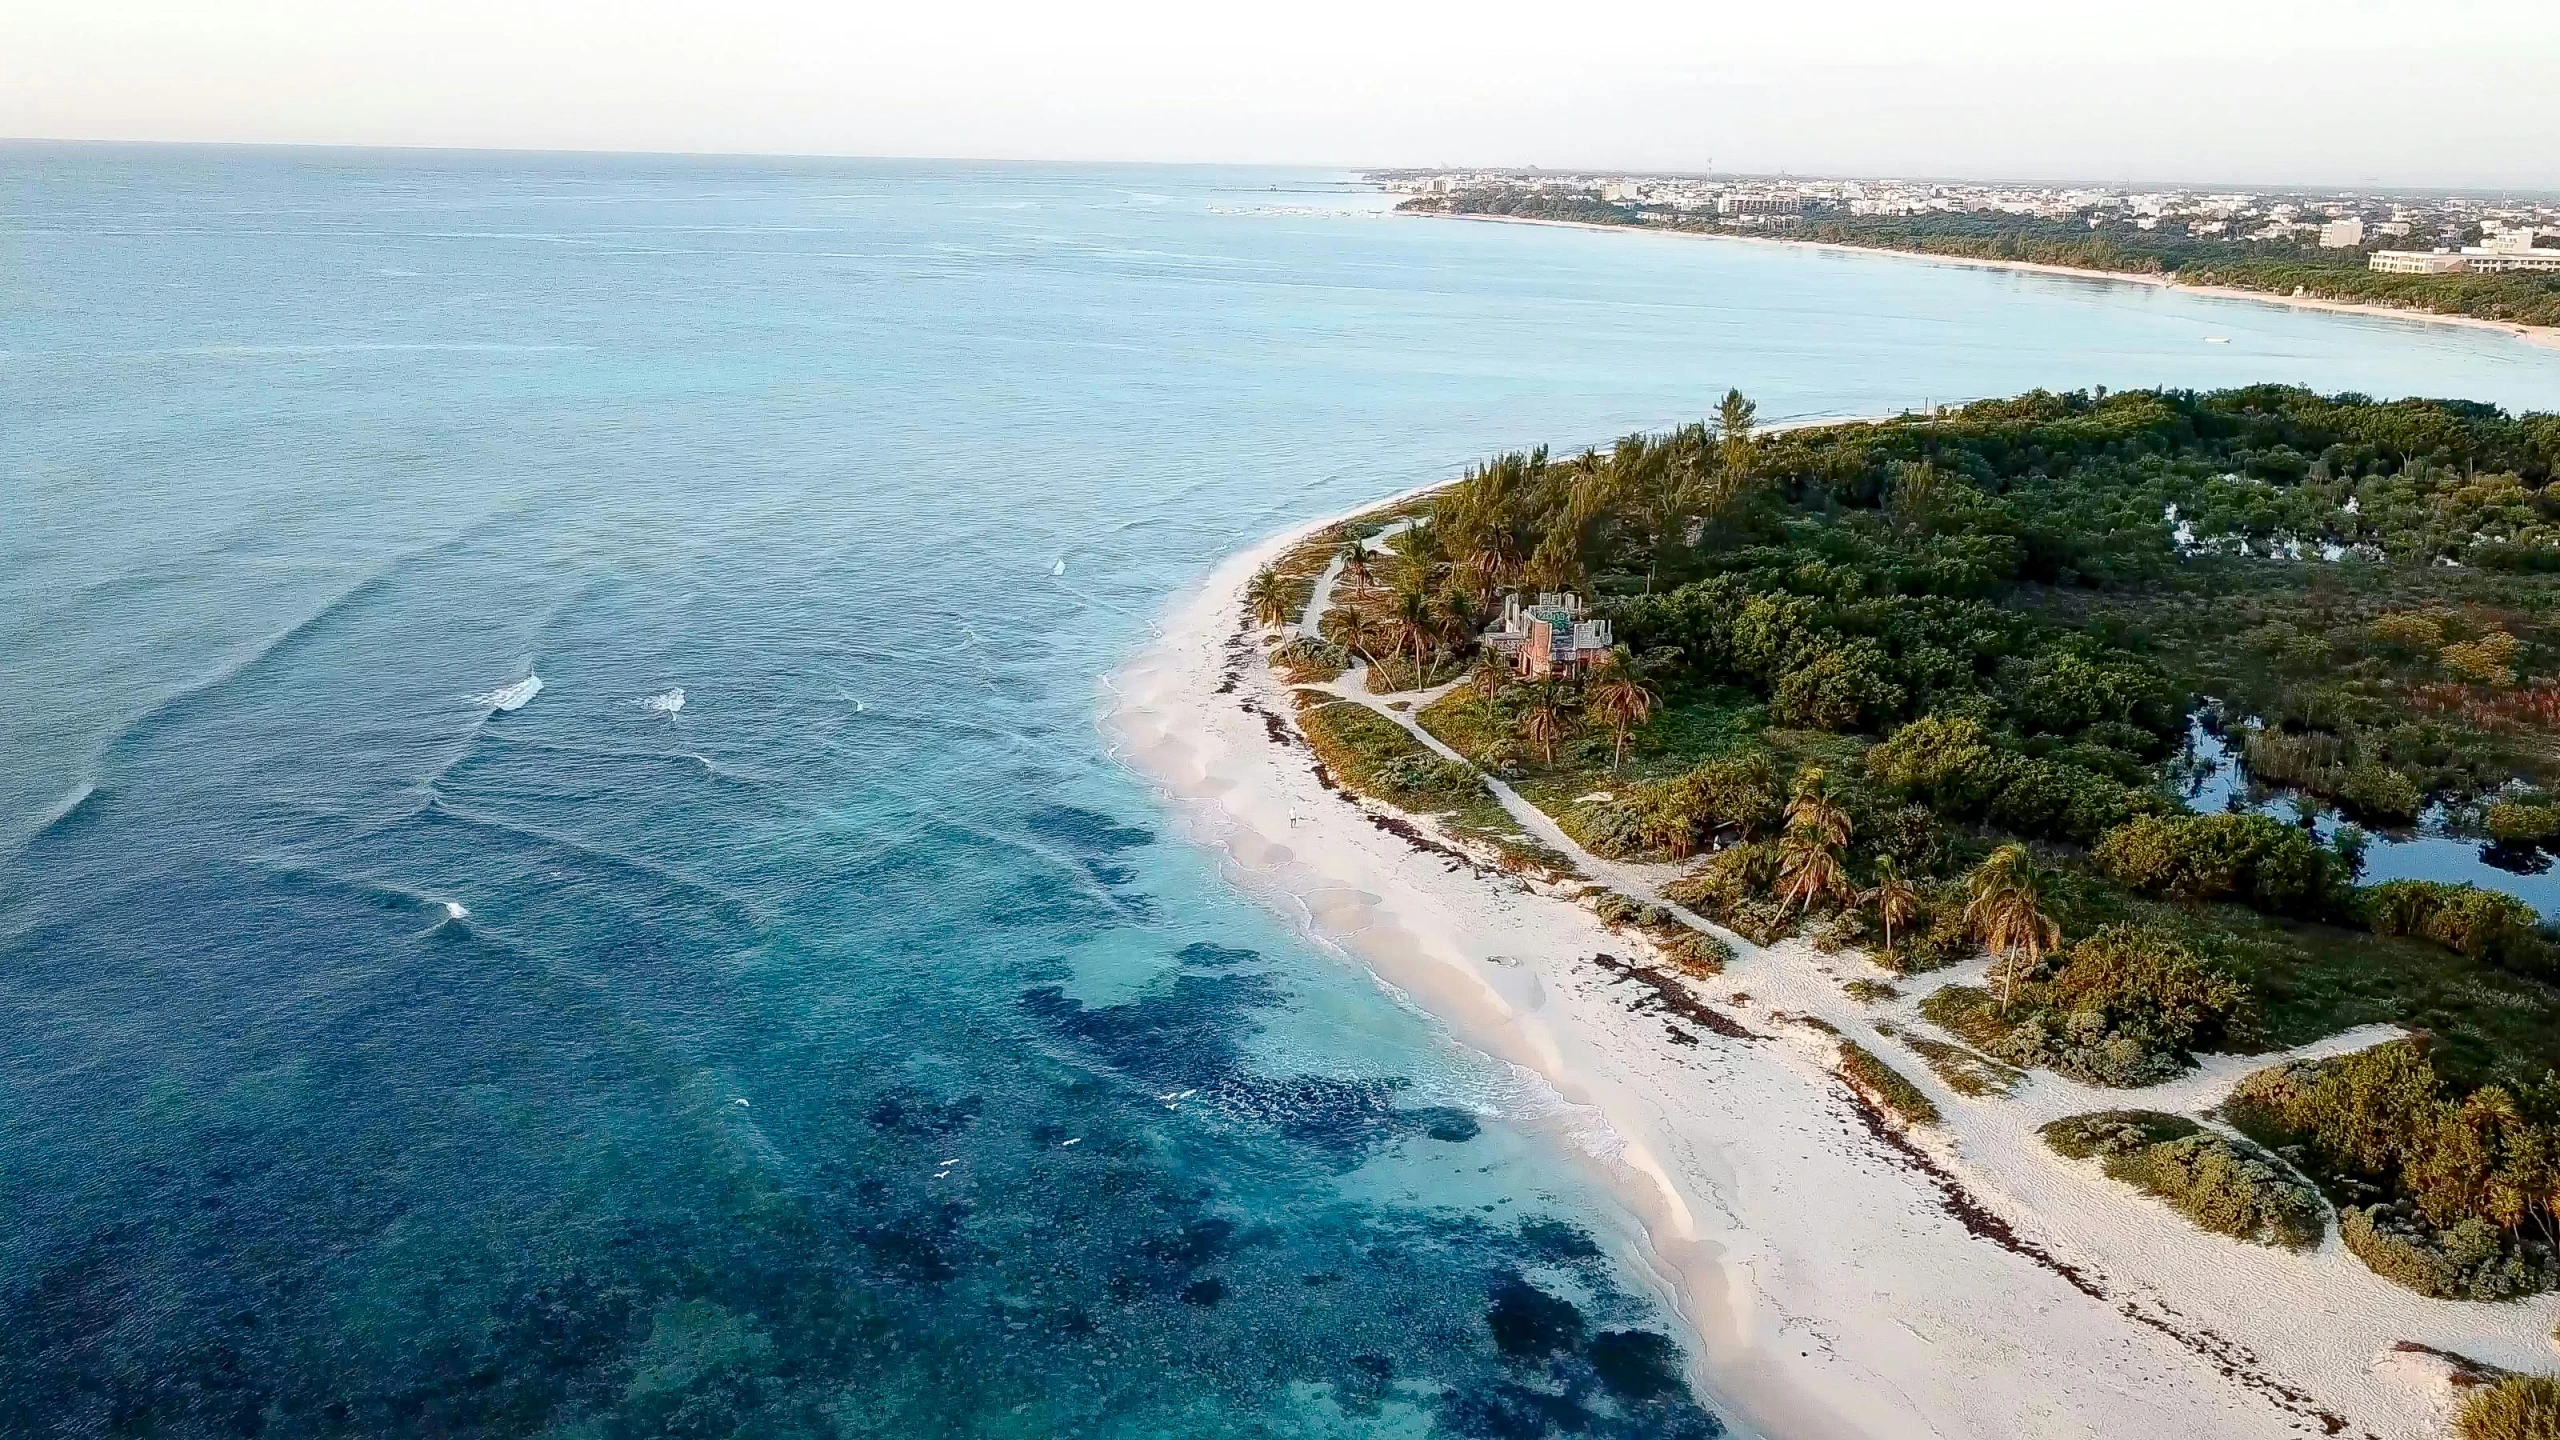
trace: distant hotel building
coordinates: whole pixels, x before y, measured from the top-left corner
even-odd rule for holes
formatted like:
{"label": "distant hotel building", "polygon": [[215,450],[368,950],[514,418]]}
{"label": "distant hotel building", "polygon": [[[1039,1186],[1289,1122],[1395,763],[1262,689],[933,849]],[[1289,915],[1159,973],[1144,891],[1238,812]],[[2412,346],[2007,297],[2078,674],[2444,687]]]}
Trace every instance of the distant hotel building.
{"label": "distant hotel building", "polygon": [[2369,269],[2377,272],[2420,275],[2460,273],[2467,269],[2465,256],[2450,250],[2424,251],[2383,250],[2374,252],[2369,258]]}
{"label": "distant hotel building", "polygon": [[1801,195],[1755,195],[1726,193],[1717,198],[1716,207],[1718,214],[1740,224],[1749,225],[1790,226],[1803,214],[1804,204]]}
{"label": "distant hotel building", "polygon": [[2445,247],[2430,251],[2375,251],[2369,259],[2370,270],[2400,274],[2505,273],[2519,272],[2560,273],[2560,249],[2535,247],[2536,230],[2524,229],[2488,233],[2485,245],[2463,247],[2459,252]]}
{"label": "distant hotel building", "polygon": [[2327,222],[2319,227],[2318,244],[2324,249],[2358,248],[2364,241],[2364,228],[2360,218],[2349,218]]}

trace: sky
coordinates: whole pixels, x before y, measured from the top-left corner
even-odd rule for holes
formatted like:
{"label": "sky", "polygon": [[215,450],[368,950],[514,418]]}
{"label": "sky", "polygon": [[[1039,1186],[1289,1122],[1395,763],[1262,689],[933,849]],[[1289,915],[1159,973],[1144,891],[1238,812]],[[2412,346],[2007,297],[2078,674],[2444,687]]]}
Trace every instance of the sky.
{"label": "sky", "polygon": [[1576,0],[1295,0],[1287,5],[1177,0],[447,0],[7,0],[0,4],[0,137],[1370,166],[1495,165],[1771,173],[2560,189],[2560,0],[2158,0],[2107,8],[2042,0]]}

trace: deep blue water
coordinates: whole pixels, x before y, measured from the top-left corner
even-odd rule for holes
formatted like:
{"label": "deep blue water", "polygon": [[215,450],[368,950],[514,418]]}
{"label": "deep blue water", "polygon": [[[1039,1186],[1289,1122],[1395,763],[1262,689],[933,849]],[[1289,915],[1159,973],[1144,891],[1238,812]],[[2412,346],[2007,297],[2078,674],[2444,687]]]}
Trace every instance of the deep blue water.
{"label": "deep blue water", "polygon": [[[1178,586],[1253,537],[1523,443],[1577,444],[1692,417],[1736,383],[1771,417],[1860,413],[2029,387],[2256,381],[2560,406],[2560,357],[2475,332],[2303,315],[2097,284],[1676,239],[1387,219],[1341,176],[1260,171],[15,146],[0,164],[0,1206],[0,1434],[1705,1435],[1715,1426],[1627,1222],[1561,1150],[1552,1104],[1217,882],[1211,859],[1160,839],[1156,804],[1095,733],[1096,687]],[[538,673],[540,694],[511,712],[486,698]]]}

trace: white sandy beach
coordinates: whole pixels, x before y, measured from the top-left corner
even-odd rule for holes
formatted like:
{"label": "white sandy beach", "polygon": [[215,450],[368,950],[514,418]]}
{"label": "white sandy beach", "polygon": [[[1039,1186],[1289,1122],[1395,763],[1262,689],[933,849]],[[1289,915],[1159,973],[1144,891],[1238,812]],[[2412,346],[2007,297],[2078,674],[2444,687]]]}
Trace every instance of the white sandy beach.
{"label": "white sandy beach", "polygon": [[[2211,1236],[2129,1189],[2046,1151],[2034,1126],[2067,1113],[2132,1106],[2193,1112],[2271,1057],[2216,1057],[2195,1075],[2145,1092],[2097,1091],[2039,1072],[2012,1098],[1968,1099],[1952,1092],[1874,1023],[1908,1024],[1935,976],[1876,1008],[1846,998],[1845,980],[1886,977],[1858,957],[1735,942],[1740,959],[1716,982],[1694,983],[1593,958],[1642,959],[1642,951],[1573,901],[1403,839],[1319,778],[1240,601],[1253,570],[1314,527],[1301,527],[1230,558],[1170,608],[1161,638],[1109,681],[1104,726],[1125,759],[1162,787],[1187,838],[1220,854],[1233,881],[1342,948],[1478,1049],[1529,1070],[1608,1127],[1590,1157],[1638,1216],[1689,1325],[1698,1384],[1738,1427],[1789,1440],[1846,1437],[2430,1436],[2442,1433],[2444,1387],[2412,1382],[2390,1347],[2409,1340],[2515,1369],[2551,1370],[2560,1295],[2504,1306],[2431,1301],[2376,1278],[2331,1237],[2300,1256]],[[1907,1134],[1876,1118],[1832,1072],[1833,1041],[1790,1015],[1815,1015],[1875,1051],[1930,1093],[1947,1123]],[[1610,883],[1644,890],[1670,873],[1616,866]],[[2380,1030],[2335,1037],[2316,1050],[2350,1049],[2388,1036]]]}
{"label": "white sandy beach", "polygon": [[1859,255],[1880,256],[1962,267],[2015,271],[2139,285],[2203,297],[2496,331],[2540,347],[2560,348],[2560,327],[2531,325],[2403,307],[2284,294],[2234,287],[2181,284],[2174,276],[2093,269],[2026,261],[1938,254],[1920,251],[1783,238],[1481,214],[1447,215],[1433,213],[1415,218],[1464,220],[1504,224],[1539,225],[1615,234],[1640,234],[1737,243],[1786,246]]}

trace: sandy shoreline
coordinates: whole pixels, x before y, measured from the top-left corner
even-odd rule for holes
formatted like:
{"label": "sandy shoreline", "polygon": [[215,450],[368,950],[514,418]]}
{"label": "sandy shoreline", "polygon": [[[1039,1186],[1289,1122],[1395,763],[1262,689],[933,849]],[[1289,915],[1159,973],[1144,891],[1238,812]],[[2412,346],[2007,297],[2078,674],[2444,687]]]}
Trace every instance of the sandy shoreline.
{"label": "sandy shoreline", "polygon": [[2534,346],[2560,349],[2560,326],[2536,326],[2394,306],[2282,294],[2224,286],[2184,285],[2171,276],[2091,269],[2034,262],[1937,254],[1884,247],[1635,226],[1550,220],[1529,217],[1401,212],[1420,219],[1450,219],[1503,224],[1536,225],[1618,234],[1648,234],[1702,240],[1781,246],[1856,255],[1879,256],[1965,267],[2036,273],[2070,278],[2121,282],[2190,295],[2312,310],[2497,331]]}
{"label": "sandy shoreline", "polygon": [[[1231,557],[1169,609],[1160,639],[1107,682],[1103,726],[1121,757],[1161,788],[1185,837],[1217,854],[1229,879],[1370,969],[1474,1048],[1529,1071],[1607,1127],[1587,1158],[1637,1217],[1689,1330],[1697,1382],[1736,1427],[1788,1440],[1839,1437],[2434,1435],[2443,1396],[2378,1360],[2405,1339],[2519,1369],[2549,1370],[2560,1295],[2503,1307],[2430,1301],[2374,1277],[2334,1237],[2304,1256],[2222,1240],[2040,1144],[2033,1126],[2065,1114],[2130,1105],[2198,1109],[2266,1058],[2214,1057],[2196,1074],[2149,1092],[2102,1092],[2039,1073],[2011,1099],[1956,1096],[1873,1023],[1906,1024],[1929,985],[1972,972],[1930,978],[1881,1008],[1848,1001],[1842,982],[1882,974],[1859,957],[1737,943],[1738,962],[1712,985],[1695,987],[1594,960],[1640,953],[1571,900],[1415,846],[1319,777],[1242,612],[1241,589],[1258,566],[1325,521],[1292,529]],[[1947,1114],[1943,1128],[1906,1135],[1880,1122],[1832,1072],[1832,1042],[1797,1017],[1818,1016],[1911,1075]],[[2374,1043],[2378,1032],[2334,1037],[2321,1051]]]}

